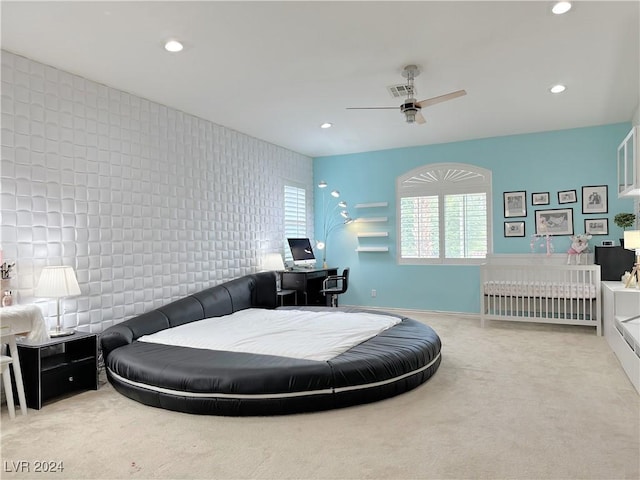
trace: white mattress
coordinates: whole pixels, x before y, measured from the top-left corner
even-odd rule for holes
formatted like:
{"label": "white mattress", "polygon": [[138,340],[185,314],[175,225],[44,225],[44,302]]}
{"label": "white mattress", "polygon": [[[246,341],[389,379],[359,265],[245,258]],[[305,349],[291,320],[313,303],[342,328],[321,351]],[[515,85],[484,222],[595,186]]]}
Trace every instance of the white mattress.
{"label": "white mattress", "polygon": [[347,313],[335,310],[324,311],[246,309],[227,316],[210,318],[163,330],[153,334],[140,337],[139,341],[194,348],[262,354],[321,361],[328,360],[399,323],[401,319],[391,316],[360,312],[356,313]]}
{"label": "white mattress", "polygon": [[527,297],[564,298],[570,299],[575,298],[583,299],[596,297],[596,286],[591,284],[552,282],[532,282],[510,281],[489,281],[484,283],[484,295],[491,295]]}

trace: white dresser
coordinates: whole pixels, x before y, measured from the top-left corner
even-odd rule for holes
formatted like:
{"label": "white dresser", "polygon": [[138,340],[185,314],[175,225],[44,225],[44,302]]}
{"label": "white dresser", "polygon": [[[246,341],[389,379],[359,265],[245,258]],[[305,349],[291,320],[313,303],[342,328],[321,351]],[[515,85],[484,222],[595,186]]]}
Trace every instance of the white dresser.
{"label": "white dresser", "polygon": [[623,368],[636,390],[640,393],[640,289],[632,288],[625,288],[623,283],[618,281],[604,281],[602,285],[602,314],[604,334],[610,346],[618,358]]}

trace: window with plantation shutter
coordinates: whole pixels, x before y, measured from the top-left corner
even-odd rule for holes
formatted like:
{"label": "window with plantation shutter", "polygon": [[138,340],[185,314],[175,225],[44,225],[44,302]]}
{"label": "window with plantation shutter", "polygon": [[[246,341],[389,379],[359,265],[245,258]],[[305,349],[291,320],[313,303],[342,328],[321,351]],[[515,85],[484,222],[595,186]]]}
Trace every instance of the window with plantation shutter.
{"label": "window with plantation shutter", "polygon": [[286,238],[303,238],[307,237],[306,212],[306,189],[290,185],[284,185],[284,217],[285,225],[284,254],[285,252],[284,261],[292,261],[290,249]]}
{"label": "window with plantation shutter", "polygon": [[490,222],[491,216],[491,171],[474,166],[465,164],[444,163],[427,165],[411,171],[397,179],[398,231],[398,261],[402,264],[459,263],[480,263],[484,260],[492,245]]}

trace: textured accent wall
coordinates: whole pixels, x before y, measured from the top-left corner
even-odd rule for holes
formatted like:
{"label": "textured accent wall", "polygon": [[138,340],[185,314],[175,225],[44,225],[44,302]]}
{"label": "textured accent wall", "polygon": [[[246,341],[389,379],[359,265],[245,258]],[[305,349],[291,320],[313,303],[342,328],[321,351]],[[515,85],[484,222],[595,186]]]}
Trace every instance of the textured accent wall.
{"label": "textured accent wall", "polygon": [[258,270],[263,253],[281,251],[284,237],[283,192],[287,180],[308,187],[307,210],[311,216],[313,201],[312,159],[160,104],[100,84],[2,50],[2,85],[1,244],[5,260],[16,261],[16,273],[10,284],[18,302],[40,304],[51,325],[55,322],[55,302],[32,297],[41,269],[48,265],[69,265],[75,268],[83,295],[63,300],[65,325],[96,333],[115,323],[207,287]]}

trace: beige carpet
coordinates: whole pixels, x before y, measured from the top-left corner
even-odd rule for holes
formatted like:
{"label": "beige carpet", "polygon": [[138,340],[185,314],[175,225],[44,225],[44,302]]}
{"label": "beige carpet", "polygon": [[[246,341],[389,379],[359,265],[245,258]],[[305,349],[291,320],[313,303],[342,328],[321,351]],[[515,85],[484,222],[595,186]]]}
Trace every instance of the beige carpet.
{"label": "beige carpet", "polygon": [[[439,371],[425,384],[408,393],[381,402],[339,410],[290,416],[243,418],[186,415],[145,406],[123,397],[105,383],[98,390],[82,393],[48,404],[41,411],[29,410],[29,416],[9,420],[5,407],[2,413],[2,478],[112,479],[125,478],[280,479],[430,479],[442,478],[531,479],[639,479],[640,475],[640,400],[603,337],[588,328],[493,322],[483,330],[475,318],[413,313],[412,317],[432,325],[443,339],[443,360]],[[46,474],[34,472],[36,461],[63,461],[64,471]],[[15,472],[19,461],[29,468],[30,472]]]}

